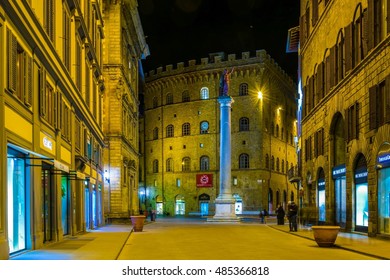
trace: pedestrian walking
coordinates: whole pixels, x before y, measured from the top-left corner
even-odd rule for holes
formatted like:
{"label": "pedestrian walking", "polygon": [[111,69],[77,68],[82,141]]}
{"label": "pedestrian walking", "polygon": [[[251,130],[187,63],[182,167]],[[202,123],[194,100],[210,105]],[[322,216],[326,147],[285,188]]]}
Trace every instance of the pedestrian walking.
{"label": "pedestrian walking", "polygon": [[294,201],[289,201],[288,204],[288,211],[289,227],[290,231],[297,231],[297,219],[298,207],[295,203]]}
{"label": "pedestrian walking", "polygon": [[265,217],[269,215],[266,209],[264,208],[260,213],[259,215],[261,223],[264,223],[265,221]]}
{"label": "pedestrian walking", "polygon": [[284,225],[284,222],[285,212],[282,205],[279,205],[276,211],[277,217],[277,224],[280,225]]}

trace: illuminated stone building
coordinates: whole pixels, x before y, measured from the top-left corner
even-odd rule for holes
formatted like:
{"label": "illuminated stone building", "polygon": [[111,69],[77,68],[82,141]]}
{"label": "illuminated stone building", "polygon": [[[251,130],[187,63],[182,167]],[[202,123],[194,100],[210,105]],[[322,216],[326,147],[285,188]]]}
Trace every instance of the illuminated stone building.
{"label": "illuminated stone building", "polygon": [[238,59],[235,54],[214,53],[198,62],[192,59],[186,63],[178,63],[175,68],[172,64],[150,72],[145,76],[144,109],[140,130],[142,135],[141,149],[141,171],[140,175],[141,207],[148,209],[156,209],[158,214],[173,215],[212,215],[215,209],[214,200],[218,194],[219,184],[219,107],[218,101],[220,76],[224,69],[232,70],[229,93],[233,97],[231,126],[232,132],[232,191],[236,201],[236,214],[257,213],[264,207],[273,213],[279,203],[285,204],[296,197],[296,188],[287,180],[287,170],[298,163],[295,150],[296,122],[296,87],[290,78],[264,50],[258,50],[253,56],[244,51]]}
{"label": "illuminated stone building", "polygon": [[104,154],[105,198],[105,215],[111,221],[118,219],[125,219],[129,221],[130,215],[137,214],[139,209],[138,196],[139,144],[139,108],[138,93],[140,85],[139,80],[142,80],[139,74],[142,70],[140,59],[145,58],[149,51],[147,47],[138,13],[136,0],[126,1],[108,1],[103,12],[105,27],[105,33],[103,63],[103,73],[105,80],[106,91],[104,98],[103,131],[105,135],[105,141],[107,148]]}
{"label": "illuminated stone building", "polygon": [[302,119],[302,182],[305,206],[303,219],[312,222],[336,224],[347,231],[368,232],[369,235],[390,235],[389,215],[390,197],[390,80],[390,0],[370,0],[358,1],[354,0],[332,1],[303,0],[301,4],[300,37],[299,55],[301,64],[301,77],[300,82],[304,99],[300,112]]}
{"label": "illuminated stone building", "polygon": [[[111,86],[119,81],[118,74],[108,63],[129,65],[128,60],[112,62],[106,52],[116,49],[122,37],[143,38],[138,25],[120,25],[107,19],[108,25],[104,25],[103,14],[120,6],[120,10],[131,7],[129,16],[137,19],[136,1],[62,0],[27,0],[23,1],[0,1],[0,8],[0,130],[0,259],[7,259],[11,254],[41,248],[47,244],[60,241],[67,235],[74,235],[97,227],[105,223],[103,206],[104,192],[103,150],[111,145],[110,136],[105,138],[103,132],[107,131],[103,125],[103,121],[111,121],[110,115],[103,114],[103,94],[112,94]],[[135,85],[130,89],[129,83],[136,83],[129,73],[124,70],[129,79],[123,78],[123,92],[118,91],[118,96],[123,96],[130,90],[138,91]],[[107,26],[113,32],[117,30],[118,38],[108,37],[111,45],[103,48]],[[137,101],[130,98],[128,103],[137,108]],[[136,49],[131,55],[136,59],[140,52]],[[106,60],[107,66],[103,70],[103,56]],[[138,63],[131,65],[137,71]],[[103,72],[107,72],[107,77],[103,79]]]}

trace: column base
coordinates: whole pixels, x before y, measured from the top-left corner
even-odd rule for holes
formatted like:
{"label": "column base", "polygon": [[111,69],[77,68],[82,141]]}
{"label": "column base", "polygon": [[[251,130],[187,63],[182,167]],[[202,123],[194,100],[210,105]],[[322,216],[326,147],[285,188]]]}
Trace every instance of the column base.
{"label": "column base", "polygon": [[235,199],[216,199],[215,203],[215,207],[216,211],[214,216],[207,219],[207,222],[211,222],[230,223],[236,223],[240,222],[240,218],[236,216],[235,211]]}

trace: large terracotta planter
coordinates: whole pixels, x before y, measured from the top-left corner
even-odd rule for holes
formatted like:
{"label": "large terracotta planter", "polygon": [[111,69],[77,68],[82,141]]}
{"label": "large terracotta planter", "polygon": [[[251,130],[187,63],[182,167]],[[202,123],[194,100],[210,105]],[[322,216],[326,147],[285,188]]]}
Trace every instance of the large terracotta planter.
{"label": "large terracotta planter", "polygon": [[315,240],[320,247],[329,247],[333,246],[335,242],[340,229],[340,226],[311,226]]}
{"label": "large terracotta planter", "polygon": [[142,215],[138,215],[140,216],[130,216],[133,227],[133,231],[138,232],[142,232],[144,223],[146,217]]}

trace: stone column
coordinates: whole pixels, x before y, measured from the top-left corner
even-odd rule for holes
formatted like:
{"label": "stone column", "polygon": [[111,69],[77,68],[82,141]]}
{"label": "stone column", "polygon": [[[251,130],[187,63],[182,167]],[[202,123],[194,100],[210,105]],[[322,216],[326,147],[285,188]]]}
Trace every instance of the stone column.
{"label": "stone column", "polygon": [[207,219],[208,222],[240,222],[239,218],[235,215],[235,200],[232,195],[231,188],[231,104],[235,101],[229,96],[221,96],[217,99],[220,104],[220,171],[219,190],[219,194],[215,201],[215,215],[211,218]]}

